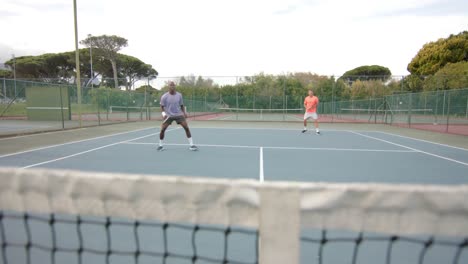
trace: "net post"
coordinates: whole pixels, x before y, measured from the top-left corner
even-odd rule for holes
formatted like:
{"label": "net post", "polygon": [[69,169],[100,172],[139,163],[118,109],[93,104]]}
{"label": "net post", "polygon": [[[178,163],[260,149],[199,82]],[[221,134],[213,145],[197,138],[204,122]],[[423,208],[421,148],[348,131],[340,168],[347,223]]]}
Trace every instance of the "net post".
{"label": "net post", "polygon": [[286,188],[276,189],[265,187],[260,190],[261,200],[260,221],[259,230],[260,234],[259,247],[259,264],[298,264],[300,253],[300,190],[296,189]]}

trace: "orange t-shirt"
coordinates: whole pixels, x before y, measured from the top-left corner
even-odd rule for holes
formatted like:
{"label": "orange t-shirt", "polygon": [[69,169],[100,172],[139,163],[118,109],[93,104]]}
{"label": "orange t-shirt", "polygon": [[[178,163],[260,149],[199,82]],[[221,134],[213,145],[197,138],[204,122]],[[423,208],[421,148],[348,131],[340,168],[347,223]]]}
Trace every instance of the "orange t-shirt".
{"label": "orange t-shirt", "polygon": [[318,97],[314,96],[310,97],[311,96],[307,96],[304,100],[304,105],[306,109],[306,112],[311,113],[316,113],[317,108],[319,101]]}

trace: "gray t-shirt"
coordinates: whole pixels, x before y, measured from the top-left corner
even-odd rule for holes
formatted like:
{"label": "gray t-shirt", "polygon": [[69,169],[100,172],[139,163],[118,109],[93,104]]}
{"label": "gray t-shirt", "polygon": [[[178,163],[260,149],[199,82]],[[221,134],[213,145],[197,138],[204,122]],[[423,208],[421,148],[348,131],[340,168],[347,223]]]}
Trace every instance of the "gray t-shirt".
{"label": "gray t-shirt", "polygon": [[167,92],[161,97],[160,104],[160,105],[165,107],[164,108],[166,113],[169,117],[182,116],[183,114],[181,107],[183,104],[183,100],[182,95],[178,92],[177,92],[173,95],[168,92]]}

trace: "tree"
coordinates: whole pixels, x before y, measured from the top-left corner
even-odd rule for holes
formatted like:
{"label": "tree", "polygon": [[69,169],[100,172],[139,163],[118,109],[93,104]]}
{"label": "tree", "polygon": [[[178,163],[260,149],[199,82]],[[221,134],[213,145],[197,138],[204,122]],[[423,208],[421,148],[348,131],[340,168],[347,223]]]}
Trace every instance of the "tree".
{"label": "tree", "polygon": [[391,76],[391,71],[386,67],[378,65],[369,65],[371,66],[364,65],[366,66],[361,66],[345,72],[341,78],[352,82],[356,80],[380,80],[384,81],[388,80]]}
{"label": "tree", "polygon": [[411,74],[423,76],[429,75],[433,75],[449,63],[455,63],[464,61],[468,61],[468,31],[464,31],[456,35],[451,35],[447,38],[441,38],[435,42],[431,42],[424,45],[408,65],[407,69]]}
{"label": "tree", "polygon": [[[82,48],[84,49],[79,49],[80,67],[80,71],[81,71],[80,75],[82,79],[88,79],[81,84],[86,87],[90,85],[92,80],[91,72],[90,59],[90,50],[86,48]],[[104,78],[112,76],[112,67],[109,61],[100,56],[93,56],[93,74],[94,80],[100,76],[104,79]],[[74,75],[76,63],[75,51],[72,51],[64,53],[68,56],[71,66],[72,64],[71,74]]]}
{"label": "tree", "polygon": [[103,57],[111,62],[113,73],[115,88],[118,88],[119,84],[118,83],[118,75],[117,66],[118,52],[124,47],[128,46],[128,40],[124,38],[114,35],[110,36],[106,35],[102,35],[100,36],[90,36],[84,40],[80,41],[80,44],[82,44],[89,48],[89,47],[96,48],[96,52]]}
{"label": "tree", "polygon": [[6,62],[5,64],[12,68],[14,63],[16,68],[16,76],[19,78],[39,78],[44,79],[50,82],[64,81],[68,80],[72,75],[74,67],[69,60],[69,56],[65,53],[49,53],[36,56],[27,56],[19,57],[15,58],[15,63],[12,59]]}
{"label": "tree", "polygon": [[127,81],[126,84],[126,90],[130,90],[136,81],[143,78],[152,78],[157,77],[158,73],[155,69],[154,70],[150,64],[146,64],[137,58],[127,55],[122,54],[118,54],[117,59],[119,63],[119,71],[120,75],[125,77]]}
{"label": "tree", "polygon": [[403,79],[403,87],[404,87],[406,91],[417,92],[418,92],[422,91],[423,87],[424,78],[420,76],[413,75],[409,75]]}
{"label": "tree", "polygon": [[7,69],[0,69],[0,78],[11,78],[13,75],[12,71],[11,71]]}
{"label": "tree", "polygon": [[424,83],[424,90],[428,91],[439,90],[457,89],[464,88],[468,88],[468,61],[463,61],[456,63],[449,63],[446,65],[435,74],[427,78]]}

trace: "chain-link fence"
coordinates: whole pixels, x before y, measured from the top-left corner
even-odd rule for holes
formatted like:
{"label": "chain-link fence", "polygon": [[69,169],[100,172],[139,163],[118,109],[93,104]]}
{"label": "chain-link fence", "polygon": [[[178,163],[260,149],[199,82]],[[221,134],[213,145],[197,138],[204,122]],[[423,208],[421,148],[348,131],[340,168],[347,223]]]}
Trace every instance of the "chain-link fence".
{"label": "chain-link fence", "polygon": [[[378,123],[468,135],[468,89],[458,89],[446,90],[444,86],[428,86],[445,82],[432,79],[424,89],[435,89],[421,92],[411,92],[412,87],[406,78],[397,76],[389,78],[376,77],[354,78],[320,76],[312,74],[291,74],[281,76],[261,75],[250,77],[182,77],[147,79],[135,83],[136,90],[121,90],[105,87],[105,82],[95,86],[87,86],[82,88],[81,108],[78,104],[77,87],[73,84],[62,84],[20,80],[0,79],[0,119],[5,120],[17,119],[28,120],[28,112],[32,111],[26,96],[28,88],[41,89],[56,87],[57,97],[63,87],[67,87],[70,106],[70,118],[59,122],[49,122],[50,126],[43,129],[61,129],[86,125],[97,125],[120,122],[151,120],[161,120],[161,112],[159,102],[161,95],[167,91],[167,84],[173,80],[177,85],[177,90],[182,93],[190,118],[198,120],[249,121],[284,121],[297,122],[302,120],[304,99],[309,89],[313,89],[320,101],[318,110],[321,122],[366,123]],[[40,105],[45,109],[58,111],[57,106]],[[462,76],[461,85],[467,80],[466,76]]]}
{"label": "chain-link fence", "polygon": [[383,98],[371,98],[363,100],[353,100],[322,103],[320,112],[332,118],[334,122],[354,122],[381,123],[432,130],[436,131],[466,134],[461,130],[467,130],[468,122],[468,89],[458,89],[454,90],[443,90],[414,93],[395,94],[382,97]]}

